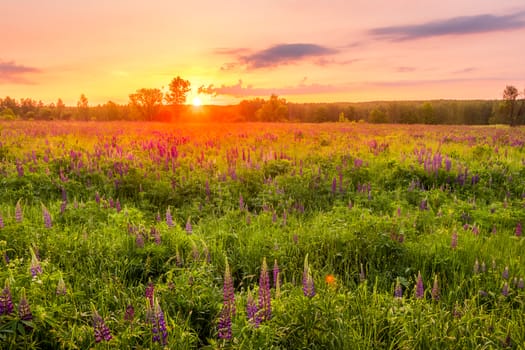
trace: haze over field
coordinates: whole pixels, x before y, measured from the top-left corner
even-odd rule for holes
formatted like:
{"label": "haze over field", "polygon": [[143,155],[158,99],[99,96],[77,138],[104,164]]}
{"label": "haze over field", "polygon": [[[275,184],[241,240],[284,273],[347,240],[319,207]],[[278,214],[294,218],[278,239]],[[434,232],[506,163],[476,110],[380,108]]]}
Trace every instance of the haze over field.
{"label": "haze over field", "polygon": [[406,0],[393,2],[384,0],[356,1],[267,0],[263,1],[210,1],[184,2],[160,0],[145,2],[119,0],[82,2],[61,0],[49,1],[23,0],[0,2],[0,13],[4,14],[0,28],[0,96],[36,98],[48,103],[60,98],[68,105],[75,105],[80,94],[86,94],[93,105],[111,100],[118,103],[127,103],[129,94],[140,88],[166,88],[172,78],[179,75],[192,82],[191,102],[200,88],[207,93],[199,96],[204,104],[228,104],[259,96],[266,97],[273,93],[295,102],[319,102],[411,99],[500,99],[503,85],[511,84],[521,87],[525,84],[524,48],[521,44],[525,33],[525,6],[522,0],[495,1],[491,0],[428,1]]}

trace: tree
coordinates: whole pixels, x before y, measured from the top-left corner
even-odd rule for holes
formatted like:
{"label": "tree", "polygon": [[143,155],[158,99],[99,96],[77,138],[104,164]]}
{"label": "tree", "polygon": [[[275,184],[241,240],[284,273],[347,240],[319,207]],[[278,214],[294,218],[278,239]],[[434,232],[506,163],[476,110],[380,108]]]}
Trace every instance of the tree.
{"label": "tree", "polygon": [[77,103],[78,115],[79,119],[84,120],[88,120],[89,118],[89,110],[88,101],[87,97],[83,94],[82,93],[79,100]]}
{"label": "tree", "polygon": [[517,107],[517,99],[519,95],[518,89],[514,86],[510,85],[507,85],[503,93],[503,98],[504,102],[503,106],[504,112],[506,115],[506,120],[510,126],[516,126],[518,123],[518,113],[515,112],[521,112]]}
{"label": "tree", "polygon": [[288,108],[286,100],[284,98],[280,98],[276,95],[272,94],[269,100],[264,102],[263,106],[256,113],[258,121],[278,122],[288,120]]}
{"label": "tree", "polygon": [[183,105],[186,101],[186,96],[190,89],[191,84],[188,80],[184,80],[178,76],[172,80],[169,85],[169,91],[166,95],[166,103],[176,105]]}
{"label": "tree", "polygon": [[61,98],[58,98],[57,102],[55,106],[55,115],[56,119],[62,119],[65,111],[66,106],[65,105]]}
{"label": "tree", "polygon": [[145,88],[140,89],[136,91],[138,92],[129,95],[130,101],[130,105],[141,115],[142,119],[151,121],[155,118],[159,111],[162,104],[163,96],[161,90],[156,88],[151,89]]}

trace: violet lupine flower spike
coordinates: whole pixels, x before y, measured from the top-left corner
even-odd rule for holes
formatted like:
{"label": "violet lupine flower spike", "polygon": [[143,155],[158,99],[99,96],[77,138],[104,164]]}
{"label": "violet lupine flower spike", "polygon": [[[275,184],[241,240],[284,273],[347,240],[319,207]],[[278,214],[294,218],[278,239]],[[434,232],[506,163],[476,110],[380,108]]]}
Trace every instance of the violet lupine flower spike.
{"label": "violet lupine flower spike", "polygon": [[221,312],[219,316],[218,325],[218,337],[221,339],[231,339],[232,336],[231,321],[232,316],[236,314],[235,305],[235,300],[233,282],[229,266],[227,259],[225,259],[225,269],[223,285],[223,304]]}
{"label": "violet lupine flower spike", "polygon": [[153,306],[154,298],[154,285],[150,280],[145,290],[145,296],[148,300],[151,307]]}
{"label": "violet lupine flower spike", "polygon": [[258,308],[252,293],[251,289],[248,289],[248,291],[246,309],[248,321],[255,327],[253,328],[258,328],[260,324],[260,317],[258,314]]}
{"label": "violet lupine flower spike", "polygon": [[42,270],[40,262],[33,249],[34,248],[30,248],[31,260],[30,271],[33,278],[34,278],[38,277],[36,276],[42,274]]}
{"label": "violet lupine flower spike", "polygon": [[396,284],[394,290],[394,297],[398,299],[402,299],[403,292],[399,277],[396,280]]}
{"label": "violet lupine flower spike", "polygon": [[160,306],[157,298],[155,298],[153,307],[148,302],[146,315],[147,319],[151,325],[152,335],[152,341],[153,343],[157,342],[164,346],[167,345],[167,340],[168,334],[164,314]]}
{"label": "violet lupine flower spike", "polygon": [[93,325],[95,340],[96,343],[100,343],[102,341],[108,341],[112,339],[112,337],[111,333],[109,329],[102,318],[97,311],[93,305]]}
{"label": "violet lupine flower spike", "polygon": [[52,226],[52,222],[51,215],[48,209],[42,204],[42,214],[45,227],[46,228],[50,229]]}
{"label": "violet lupine flower spike", "polygon": [[417,283],[416,281],[415,293],[415,297],[418,299],[422,299],[424,296],[424,289],[423,280],[420,272],[418,270]]}
{"label": "violet lupine flower spike", "polygon": [[14,306],[13,304],[11,291],[10,287],[9,280],[6,279],[5,284],[3,289],[0,293],[0,315],[7,315],[12,314],[14,310]]}
{"label": "violet lupine flower spike", "polygon": [[263,321],[272,319],[271,318],[272,313],[271,304],[270,284],[268,270],[266,260],[266,258],[263,258],[259,281],[259,285],[258,300],[259,304],[258,305],[261,315],[261,320]]}
{"label": "violet lupine flower spike", "polygon": [[57,284],[56,291],[56,295],[62,296],[67,294],[67,289],[64,281],[62,276],[61,275]]}
{"label": "violet lupine flower spike", "polygon": [[168,226],[170,228],[174,226],[173,220],[169,206],[166,211],[166,222]]}
{"label": "violet lupine flower spike", "polygon": [[15,218],[16,222],[21,223],[23,219],[23,211],[19,200],[16,204],[15,209]]}
{"label": "violet lupine flower spike", "polygon": [[518,222],[516,227],[515,234],[516,237],[521,237],[522,235],[522,226],[521,222]]}
{"label": "violet lupine flower spike", "polygon": [[303,285],[303,294],[307,297],[311,298],[315,296],[316,292],[315,291],[315,287],[308,261],[308,253],[305,258],[304,264],[303,275],[302,283]]}
{"label": "violet lupine flower spike", "polygon": [[440,291],[437,274],[436,274],[434,278],[433,286],[431,292],[432,299],[437,302],[440,298]]}
{"label": "violet lupine flower spike", "polygon": [[456,231],[454,231],[452,235],[451,242],[451,249],[454,250],[457,248],[458,240],[458,235]]}
{"label": "violet lupine flower spike", "polygon": [[[29,304],[26,297],[25,288],[22,288],[21,292],[20,301],[18,307],[18,315],[20,320],[27,322],[32,321],[33,317]],[[28,331],[33,328],[30,324],[24,323],[24,327],[26,331]]]}

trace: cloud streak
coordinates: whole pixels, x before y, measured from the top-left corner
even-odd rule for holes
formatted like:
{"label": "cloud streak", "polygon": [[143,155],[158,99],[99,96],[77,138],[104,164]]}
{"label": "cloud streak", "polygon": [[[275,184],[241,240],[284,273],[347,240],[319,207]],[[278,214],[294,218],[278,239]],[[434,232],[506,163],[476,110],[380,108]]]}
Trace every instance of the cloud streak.
{"label": "cloud streak", "polygon": [[525,28],[525,10],[514,14],[498,16],[490,14],[486,14],[471,16],[463,16],[412,25],[379,27],[368,31],[372,36],[389,39],[396,41],[412,40],[422,38],[449,35],[461,35],[490,32],[512,30]]}
{"label": "cloud streak", "polygon": [[251,52],[244,48],[238,49],[221,49],[215,50],[215,54],[223,54],[235,56],[236,61],[227,63],[222,66],[220,70],[231,70],[242,66],[249,70],[253,70],[265,68],[272,68],[284,65],[294,64],[305,61],[309,61],[319,65],[323,65],[330,61],[331,56],[337,54],[338,50],[320,45],[309,43],[293,43],[291,44],[278,44],[262,50]]}
{"label": "cloud streak", "polygon": [[237,84],[229,85],[221,85],[220,87],[216,87],[212,84],[207,86],[201,86],[198,90],[199,93],[214,95],[224,95],[239,98],[257,96],[268,96],[272,94],[283,95],[300,95],[326,93],[332,93],[346,91],[348,87],[334,85],[312,84],[305,84],[305,79],[298,85],[294,86],[271,88],[258,88],[251,85],[244,85],[242,80],[239,80]]}
{"label": "cloud streak", "polygon": [[32,83],[24,77],[27,74],[34,73],[38,73],[41,71],[36,68],[19,65],[12,61],[6,62],[0,61],[0,83],[28,84]]}

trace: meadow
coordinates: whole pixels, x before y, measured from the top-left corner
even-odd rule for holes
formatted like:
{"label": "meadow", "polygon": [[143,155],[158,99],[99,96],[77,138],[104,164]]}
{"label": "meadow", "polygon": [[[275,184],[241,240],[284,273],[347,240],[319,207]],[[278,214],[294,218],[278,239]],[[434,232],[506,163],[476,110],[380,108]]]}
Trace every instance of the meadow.
{"label": "meadow", "polygon": [[525,220],[525,129],[494,126],[373,125],[361,123],[306,124],[187,124],[0,121],[0,345],[1,349],[218,349],[525,349],[525,245],[521,230]]}

